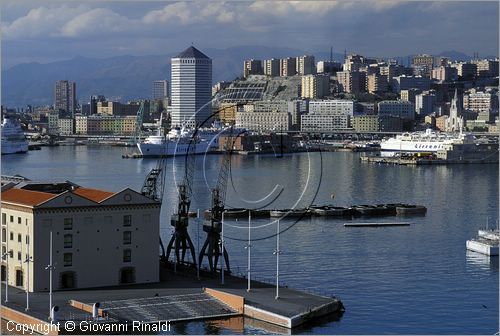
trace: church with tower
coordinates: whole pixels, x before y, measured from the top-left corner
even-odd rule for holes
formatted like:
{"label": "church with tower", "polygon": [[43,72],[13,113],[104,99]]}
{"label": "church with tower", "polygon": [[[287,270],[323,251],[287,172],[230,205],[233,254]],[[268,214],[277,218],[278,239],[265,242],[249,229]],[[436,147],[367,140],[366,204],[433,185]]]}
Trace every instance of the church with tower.
{"label": "church with tower", "polygon": [[465,125],[465,120],[462,114],[462,110],[461,103],[458,96],[458,91],[459,90],[455,89],[455,94],[452,100],[450,108],[450,112],[445,122],[445,132],[460,132],[464,129]]}

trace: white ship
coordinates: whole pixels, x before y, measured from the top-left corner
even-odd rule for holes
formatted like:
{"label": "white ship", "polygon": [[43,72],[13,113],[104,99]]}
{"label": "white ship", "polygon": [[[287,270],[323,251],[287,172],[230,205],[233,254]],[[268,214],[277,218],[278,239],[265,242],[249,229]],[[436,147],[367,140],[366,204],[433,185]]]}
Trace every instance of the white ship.
{"label": "white ship", "polygon": [[21,128],[19,124],[12,119],[8,117],[4,117],[1,128],[1,155],[5,154],[26,153],[28,150],[28,142],[25,137],[24,133]]}
{"label": "white ship", "polygon": [[459,143],[457,144],[469,143],[473,143],[475,138],[469,134],[459,133],[455,134],[435,132],[429,129],[424,132],[404,133],[395,137],[384,140],[380,143],[381,150],[386,151],[417,152],[437,152],[438,150],[443,149],[445,144]]}
{"label": "white ship", "polygon": [[[172,156],[187,155],[189,149],[193,154],[202,154],[218,147],[218,134],[219,132],[214,129],[198,130],[196,136],[193,136],[194,132],[192,130],[188,130],[177,128],[172,129],[168,134],[162,134],[161,129],[159,127],[158,134],[147,137],[143,142],[136,144],[142,156],[147,157]],[[194,143],[194,148],[190,150],[188,146],[193,146]]]}

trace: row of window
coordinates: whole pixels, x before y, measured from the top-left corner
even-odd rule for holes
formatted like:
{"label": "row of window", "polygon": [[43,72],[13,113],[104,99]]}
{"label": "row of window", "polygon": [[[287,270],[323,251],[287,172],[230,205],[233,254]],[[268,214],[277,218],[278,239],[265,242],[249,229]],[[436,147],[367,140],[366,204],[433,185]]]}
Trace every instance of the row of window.
{"label": "row of window", "polygon": [[[62,264],[66,267],[72,266],[72,253],[64,253],[63,258],[64,263]],[[131,262],[132,256],[132,250],[130,249],[126,249],[124,250],[123,251],[123,262]],[[18,251],[17,256],[17,260],[22,261],[22,253]],[[14,251],[10,249],[9,253],[9,257],[12,259],[14,256]],[[6,254],[6,249],[4,245],[2,248],[2,254]],[[27,253],[26,256],[25,260],[26,260],[30,257]]]}
{"label": "row of window", "polygon": [[[68,267],[72,266],[73,256],[73,254],[71,253],[64,253],[63,258],[63,263],[64,267]],[[123,251],[123,262],[131,262],[132,258],[132,253],[131,249],[126,249],[124,250]]]}
{"label": "row of window", "polygon": [[[2,213],[2,225],[6,225],[7,223],[7,217],[6,213]],[[12,215],[9,216],[9,221],[10,223],[14,223],[14,216]],[[17,217],[17,223],[20,224],[22,223],[22,219],[21,217]],[[26,225],[28,220],[26,218]]]}
{"label": "row of window", "polygon": [[[64,248],[72,248],[73,236],[72,234],[65,234],[64,237]],[[132,241],[131,239],[132,235],[132,231],[124,231],[123,234],[123,244],[126,245],[130,245]],[[6,238],[7,234],[5,229],[2,229],[2,242],[6,244]],[[20,244],[22,241],[22,235],[18,233],[17,238],[17,240]],[[26,244],[30,244],[30,236],[26,234],[25,242],[26,240]],[[10,231],[10,240],[13,241],[14,239],[14,233]]]}
{"label": "row of window", "polygon": [[[72,230],[73,228],[73,219],[71,218],[64,218],[64,230]],[[123,226],[126,227],[130,227],[132,224],[132,216],[130,215],[124,215],[123,218]],[[85,218],[85,224],[90,224],[91,220],[91,218]]]}
{"label": "row of window", "polygon": [[[71,218],[64,218],[64,230],[72,230],[73,226],[73,219]],[[127,227],[132,225],[132,216],[130,215],[124,215],[123,218],[123,227]],[[7,223],[7,217],[6,213],[2,213],[2,225],[6,225]],[[14,221],[14,216],[10,214],[9,218],[11,223],[15,222]],[[22,223],[22,219],[21,217],[17,217],[17,223],[20,224]],[[28,220],[29,219],[26,219],[26,225]]]}
{"label": "row of window", "polygon": [[[7,233],[5,228],[3,228],[2,231],[2,242],[5,243],[6,243],[7,237]],[[22,234],[18,234],[17,236],[17,240],[18,242],[22,242]],[[14,233],[12,232],[10,232],[10,240],[13,241],[14,239]],[[29,240],[29,235],[26,235],[26,244],[29,244],[30,238]]]}

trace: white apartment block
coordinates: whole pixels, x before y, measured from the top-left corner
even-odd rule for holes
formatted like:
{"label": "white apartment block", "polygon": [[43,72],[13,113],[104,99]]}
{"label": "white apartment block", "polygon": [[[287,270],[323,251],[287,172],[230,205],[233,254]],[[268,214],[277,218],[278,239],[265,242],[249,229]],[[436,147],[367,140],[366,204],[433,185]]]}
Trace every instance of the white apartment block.
{"label": "white apartment block", "polygon": [[472,92],[464,95],[463,100],[463,109],[479,113],[482,112],[489,112],[498,111],[498,94],[491,91],[489,92]]}
{"label": "white apartment block", "polygon": [[309,102],[309,114],[346,114],[351,116],[354,114],[355,106],[355,102],[351,100],[317,100]]}
{"label": "white apartment block", "polygon": [[62,135],[72,135],[74,132],[74,119],[72,118],[59,118],[58,121],[58,126],[59,134]]}
{"label": "white apartment block", "polygon": [[53,290],[76,288],[87,288],[135,283],[153,283],[159,281],[159,217],[161,204],[128,188],[116,193],[82,187],[68,181],[61,183],[37,183],[28,181],[3,185],[1,195],[1,242],[3,254],[9,252],[6,260],[2,260],[2,281],[8,276],[8,284],[26,291],[47,291],[49,287],[49,274],[45,268],[50,262],[50,235],[52,232],[53,278]]}
{"label": "white apartment block", "polygon": [[236,127],[246,128],[251,130],[258,131],[286,131],[290,129],[291,125],[291,117],[290,113],[286,112],[236,112]]}

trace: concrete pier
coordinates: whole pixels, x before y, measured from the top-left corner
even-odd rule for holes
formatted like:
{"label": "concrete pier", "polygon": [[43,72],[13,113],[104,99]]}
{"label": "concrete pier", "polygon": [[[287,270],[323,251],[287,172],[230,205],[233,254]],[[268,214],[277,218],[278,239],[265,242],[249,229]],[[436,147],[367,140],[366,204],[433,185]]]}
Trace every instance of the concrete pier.
{"label": "concrete pier", "polygon": [[[261,321],[261,326],[267,324],[275,328],[292,329],[305,323],[313,324],[317,318],[327,315],[341,315],[343,310],[342,302],[336,298],[315,295],[283,287],[279,291],[279,299],[275,298],[276,288],[271,285],[255,281],[251,282],[251,291],[247,293],[247,280],[226,274],[224,286],[220,284],[220,275],[203,272],[200,280],[196,279],[196,269],[185,266],[178,266],[176,274],[170,269],[162,268],[162,281],[154,284],[130,285],[80,290],[57,291],[53,293],[53,304],[59,306],[58,319],[62,328],[58,333],[51,328],[50,334],[65,334],[70,331],[64,329],[65,321],[75,321],[77,325],[82,321],[103,324],[120,324],[141,321],[146,324],[165,322],[172,323],[199,320],[234,318],[240,316],[251,321]],[[40,329],[50,327],[48,302],[49,296],[47,292],[30,293],[30,309],[25,312],[26,294],[21,288],[9,287],[9,302],[5,304],[2,296],[2,318],[22,324],[28,323],[40,325]],[[92,317],[92,305],[97,302],[101,303],[97,320]],[[81,334],[87,333],[83,330],[76,330]]]}

